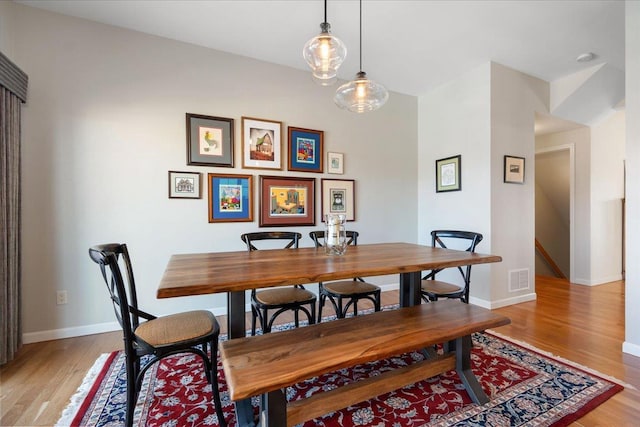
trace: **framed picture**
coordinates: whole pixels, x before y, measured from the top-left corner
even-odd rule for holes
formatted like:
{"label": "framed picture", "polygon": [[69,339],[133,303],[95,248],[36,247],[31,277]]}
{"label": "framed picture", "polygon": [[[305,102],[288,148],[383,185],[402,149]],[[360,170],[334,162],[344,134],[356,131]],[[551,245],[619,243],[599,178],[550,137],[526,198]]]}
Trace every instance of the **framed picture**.
{"label": "framed picture", "polygon": [[505,155],[504,158],[504,183],[513,183],[524,184],[525,158],[513,156]]}
{"label": "framed picture", "polygon": [[323,222],[326,214],[345,214],[347,221],[355,221],[355,201],[354,192],[355,180],[350,180],[321,179],[322,218]]}
{"label": "framed picture", "polygon": [[187,113],[186,118],[187,144],[187,165],[194,165],[211,166],[222,167],[234,167],[234,120],[229,118],[214,117]]}
{"label": "framed picture", "polygon": [[268,226],[315,225],[315,178],[306,178],[275,176],[260,176],[260,211],[259,226]]}
{"label": "framed picture", "polygon": [[222,222],[249,222],[253,221],[253,196],[252,191],[253,187],[252,180],[252,175],[244,175],[224,174],[208,173],[209,223]]}
{"label": "framed picture", "polygon": [[436,160],[436,192],[440,192],[457,191],[461,190],[461,155]]}
{"label": "framed picture", "polygon": [[292,171],[313,172],[323,172],[323,131],[292,127],[288,127],[288,170]]}
{"label": "framed picture", "polygon": [[201,174],[197,172],[189,172],[169,171],[168,174],[169,185],[168,194],[169,198],[182,198],[201,199]]}
{"label": "framed picture", "polygon": [[344,158],[343,153],[329,152],[328,151],[327,156],[328,173],[333,174],[344,174]]}
{"label": "framed picture", "polygon": [[277,121],[258,119],[247,117],[242,117],[242,136],[243,168],[282,170],[282,164],[281,157],[282,153],[282,140],[281,133],[282,123]]}

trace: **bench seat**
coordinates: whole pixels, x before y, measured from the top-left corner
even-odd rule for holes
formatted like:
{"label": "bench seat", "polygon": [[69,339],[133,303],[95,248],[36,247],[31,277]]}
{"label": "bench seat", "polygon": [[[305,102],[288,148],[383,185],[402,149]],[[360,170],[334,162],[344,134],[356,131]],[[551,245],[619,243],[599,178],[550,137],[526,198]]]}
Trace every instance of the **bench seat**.
{"label": "bench seat", "polygon": [[[230,340],[221,343],[221,357],[231,399],[237,401],[262,394],[261,425],[293,425],[374,397],[426,378],[456,369],[472,399],[480,404],[489,401],[470,369],[471,333],[511,323],[508,318],[486,309],[452,300],[436,302],[328,322],[276,333]],[[446,342],[454,342],[453,351],[401,368],[297,401],[287,403],[282,389],[307,379],[337,370]]]}

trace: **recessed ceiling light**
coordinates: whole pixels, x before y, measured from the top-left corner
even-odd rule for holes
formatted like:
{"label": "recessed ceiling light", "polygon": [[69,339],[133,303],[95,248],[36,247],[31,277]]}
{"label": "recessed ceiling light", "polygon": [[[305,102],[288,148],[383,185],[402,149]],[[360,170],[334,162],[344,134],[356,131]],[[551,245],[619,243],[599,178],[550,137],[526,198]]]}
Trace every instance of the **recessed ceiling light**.
{"label": "recessed ceiling light", "polygon": [[577,62],[587,62],[591,61],[596,57],[594,53],[588,52],[589,53],[584,53],[579,55],[576,59]]}

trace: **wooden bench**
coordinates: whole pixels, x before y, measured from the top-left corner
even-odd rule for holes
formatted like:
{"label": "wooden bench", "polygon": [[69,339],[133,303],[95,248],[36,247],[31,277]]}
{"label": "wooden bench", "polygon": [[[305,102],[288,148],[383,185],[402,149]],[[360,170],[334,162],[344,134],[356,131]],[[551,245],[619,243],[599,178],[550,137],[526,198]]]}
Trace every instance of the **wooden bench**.
{"label": "wooden bench", "polygon": [[[229,340],[221,343],[221,357],[231,399],[237,402],[252,396],[262,395],[260,422],[262,426],[291,426],[400,388],[409,384],[455,369],[475,403],[483,404],[489,401],[470,368],[471,333],[509,324],[510,319],[486,309],[452,300],[444,300],[437,302],[332,321],[300,328],[258,336]],[[449,342],[455,343],[451,351],[377,376],[359,381],[297,401],[287,402],[284,388],[318,375],[407,352]]]}

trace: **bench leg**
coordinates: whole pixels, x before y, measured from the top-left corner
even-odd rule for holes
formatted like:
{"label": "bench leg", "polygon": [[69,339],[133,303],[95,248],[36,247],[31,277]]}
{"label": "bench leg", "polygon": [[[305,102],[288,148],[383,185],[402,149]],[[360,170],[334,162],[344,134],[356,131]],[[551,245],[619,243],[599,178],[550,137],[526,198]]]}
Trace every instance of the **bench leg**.
{"label": "bench leg", "polygon": [[262,395],[261,400],[260,427],[287,427],[287,401],[283,390],[275,390]]}
{"label": "bench leg", "polygon": [[253,417],[253,409],[250,398],[235,402],[236,421],[238,427],[255,427],[256,423]]}
{"label": "bench leg", "polygon": [[471,369],[471,362],[470,357],[472,346],[471,334],[457,339],[456,340],[456,370],[472,400],[477,404],[481,405],[489,402],[489,399],[483,390],[480,384]]}

